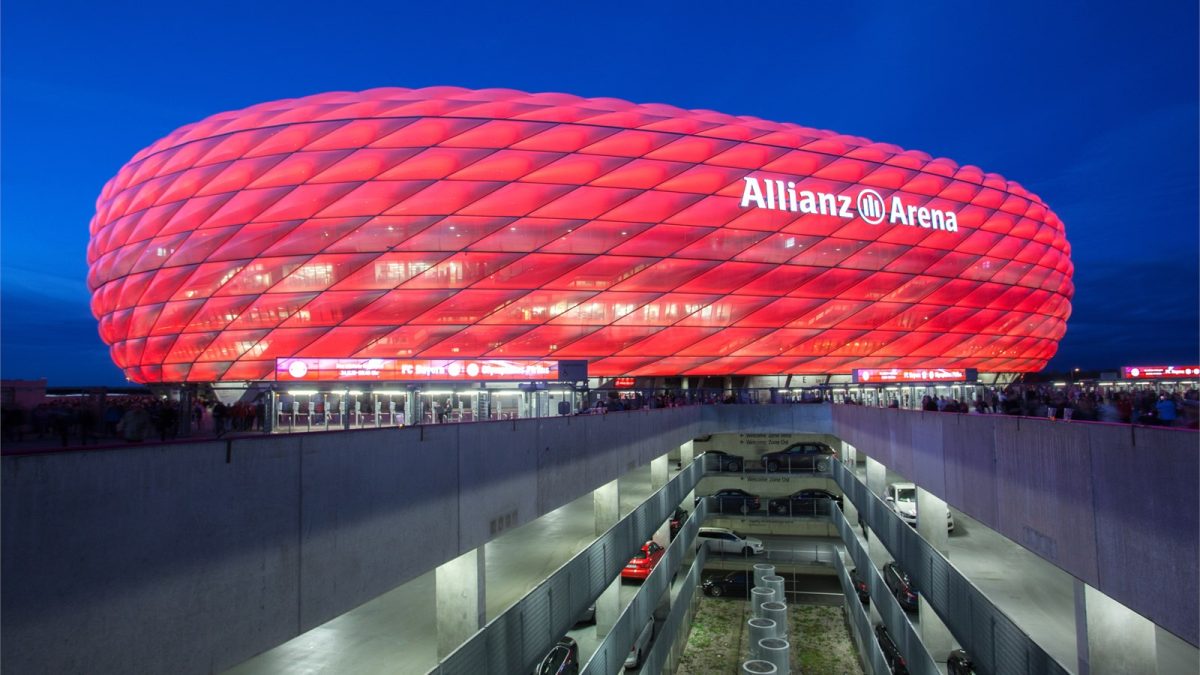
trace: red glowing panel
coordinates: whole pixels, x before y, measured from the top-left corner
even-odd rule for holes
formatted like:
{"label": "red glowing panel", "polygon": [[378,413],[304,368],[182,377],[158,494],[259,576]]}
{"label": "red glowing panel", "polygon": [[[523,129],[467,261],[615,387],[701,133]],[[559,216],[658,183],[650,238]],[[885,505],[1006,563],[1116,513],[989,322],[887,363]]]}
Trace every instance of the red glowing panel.
{"label": "red glowing panel", "polygon": [[832,132],[712,112],[562,95],[439,87],[318,95],[225,113],[179,130],[136,154],[102,190],[90,228],[88,281],[101,336],[128,377],[141,383],[272,379],[279,359],[410,359],[421,354],[531,360],[584,357],[598,377],[847,373],[855,369],[1040,369],[1055,352],[1071,312],[1073,267],[1062,221],[1026,189],[970,166]]}

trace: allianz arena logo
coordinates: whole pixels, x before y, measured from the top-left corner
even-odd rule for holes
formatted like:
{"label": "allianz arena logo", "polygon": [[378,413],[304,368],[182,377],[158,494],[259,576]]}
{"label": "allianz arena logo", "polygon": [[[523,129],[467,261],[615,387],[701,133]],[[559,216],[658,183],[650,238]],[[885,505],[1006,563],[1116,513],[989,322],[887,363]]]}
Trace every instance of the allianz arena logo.
{"label": "allianz arena logo", "polygon": [[957,212],[904,203],[900,196],[893,195],[889,203],[874,189],[862,188],[854,198],[849,195],[797,189],[795,182],[746,176],[740,206],[744,208],[751,207],[796,213],[833,216],[847,220],[858,218],[873,226],[886,222],[892,225],[902,225],[951,232],[958,232]]}

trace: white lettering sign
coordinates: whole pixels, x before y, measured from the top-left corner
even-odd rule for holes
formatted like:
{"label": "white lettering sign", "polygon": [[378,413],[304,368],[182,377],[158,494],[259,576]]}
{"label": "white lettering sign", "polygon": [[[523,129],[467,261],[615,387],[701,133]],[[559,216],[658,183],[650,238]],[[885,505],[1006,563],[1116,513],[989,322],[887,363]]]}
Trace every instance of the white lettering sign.
{"label": "white lettering sign", "polygon": [[858,218],[869,224],[882,224],[885,220],[890,224],[953,232],[958,232],[957,212],[904,203],[898,195],[893,195],[889,205],[874,189],[861,188],[854,199],[849,195],[806,190],[797,191],[795,182],[746,176],[740,206],[774,210],[811,215],[826,215],[848,220]]}

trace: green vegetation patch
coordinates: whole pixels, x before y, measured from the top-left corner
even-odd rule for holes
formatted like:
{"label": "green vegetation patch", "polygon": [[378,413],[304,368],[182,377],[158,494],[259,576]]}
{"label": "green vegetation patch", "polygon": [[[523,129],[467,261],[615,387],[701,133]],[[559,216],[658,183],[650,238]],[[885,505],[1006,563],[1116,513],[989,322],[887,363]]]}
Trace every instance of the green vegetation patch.
{"label": "green vegetation patch", "polygon": [[[703,675],[736,674],[740,672],[740,664],[748,655],[749,640],[746,628],[750,608],[748,601],[702,597],[680,663],[677,675]],[[843,620],[841,607],[805,605],[788,605],[793,671],[807,675],[859,675],[863,673],[853,641]]]}

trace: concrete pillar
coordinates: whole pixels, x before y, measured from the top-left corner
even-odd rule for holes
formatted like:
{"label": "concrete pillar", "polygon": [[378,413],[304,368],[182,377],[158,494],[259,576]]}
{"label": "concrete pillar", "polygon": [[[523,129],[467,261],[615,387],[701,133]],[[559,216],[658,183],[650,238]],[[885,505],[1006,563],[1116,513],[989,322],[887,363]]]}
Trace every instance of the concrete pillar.
{"label": "concrete pillar", "polygon": [[652,459],[650,465],[650,473],[651,489],[653,493],[666,486],[668,481],[669,465],[669,459],[667,453]]}
{"label": "concrete pillar", "polygon": [[[595,535],[600,536],[620,520],[620,499],[619,480],[614,480],[593,490]],[[596,636],[602,637],[611,631],[620,613],[620,595],[621,579],[619,575],[600,596],[596,603]]]}
{"label": "concrete pillar", "polygon": [[[867,541],[867,548],[870,559],[876,567],[882,569],[883,565],[892,560],[892,556],[875,533],[868,528]],[[865,580],[865,575],[861,575]]]}
{"label": "concrete pillar", "polygon": [[438,655],[439,659],[448,655],[486,623],[485,561],[484,548],[479,547],[437,567],[435,574],[435,585]]}
{"label": "concrete pillar", "polygon": [[947,518],[948,508],[945,501],[922,488],[917,487],[916,491],[917,501],[917,532],[936,550],[948,559],[948,539]]}
{"label": "concrete pillar", "polygon": [[859,524],[858,509],[848,497],[843,497],[843,506],[842,506],[844,515],[849,525],[853,528],[857,528],[861,530]]}
{"label": "concrete pillar", "polygon": [[[1160,672],[1157,645],[1156,625],[1082,581],[1075,580],[1076,633],[1080,675],[1106,675],[1110,674],[1149,675]],[[1173,655],[1163,655],[1170,659]]]}
{"label": "concrete pillar", "polygon": [[918,613],[919,621],[918,632],[921,640],[935,661],[942,663],[946,661],[949,654],[955,647],[955,642],[952,635],[947,627],[931,606],[927,602],[924,595],[918,594]]}
{"label": "concrete pillar", "polygon": [[886,486],[886,466],[871,457],[866,457],[866,469],[867,487],[872,493],[881,499],[883,499]]}
{"label": "concrete pillar", "polygon": [[[686,468],[695,460],[694,443],[691,439],[680,445],[680,455],[681,467]],[[693,507],[695,496],[695,490],[691,489],[685,499],[684,508],[690,511]],[[685,383],[688,378],[684,378]]]}
{"label": "concrete pillar", "polygon": [[841,457],[844,465],[852,471],[857,465],[858,456],[856,447],[842,440],[841,444],[842,448]]}
{"label": "concrete pillar", "polygon": [[407,427],[416,424],[421,420],[420,401],[419,392],[416,390],[410,390],[405,397],[404,406],[404,422]]}
{"label": "concrete pillar", "polygon": [[600,536],[617,523],[620,518],[620,500],[619,479],[616,479],[597,488],[593,491],[595,536]]}
{"label": "concrete pillar", "polygon": [[680,445],[680,459],[682,467],[686,467],[693,462],[695,458],[694,447],[694,441],[690,440]]}
{"label": "concrete pillar", "polygon": [[595,631],[597,638],[603,639],[613,628],[621,610],[620,595],[622,580],[619,575],[602,593],[596,601],[595,624]]}
{"label": "concrete pillar", "polygon": [[1197,671],[1197,665],[1200,661],[1200,650],[1170,632],[1155,625],[1156,647],[1158,672],[1162,675],[1188,675]]}

